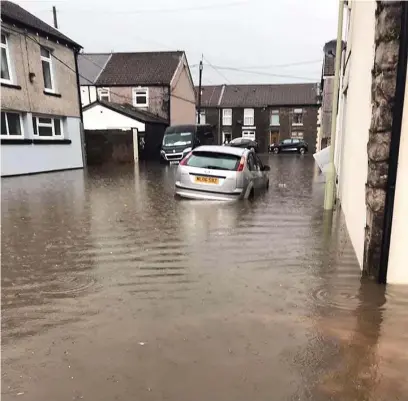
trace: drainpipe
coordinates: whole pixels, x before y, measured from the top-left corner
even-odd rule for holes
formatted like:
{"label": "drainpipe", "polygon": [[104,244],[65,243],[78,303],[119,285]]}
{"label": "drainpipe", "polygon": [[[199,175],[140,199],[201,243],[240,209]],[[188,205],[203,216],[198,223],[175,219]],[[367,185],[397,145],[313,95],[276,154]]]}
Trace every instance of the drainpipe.
{"label": "drainpipe", "polygon": [[403,112],[404,106],[405,91],[407,70],[408,38],[408,4],[404,0],[401,5],[402,9],[399,54],[397,67],[396,88],[393,112],[393,119],[389,155],[389,162],[388,177],[386,193],[382,240],[380,258],[379,276],[378,279],[379,283],[386,284],[391,239],[392,225],[397,174]]}
{"label": "drainpipe", "polygon": [[80,112],[80,117],[82,124],[83,122],[83,116],[82,109],[81,94],[80,87],[78,63],[78,56],[79,50],[77,49],[74,50],[75,65],[76,75],[77,91],[79,104]]}
{"label": "drainpipe", "polygon": [[333,210],[334,205],[335,183],[335,167],[334,163],[335,149],[335,140],[337,124],[337,115],[339,95],[340,77],[340,67],[342,50],[342,33],[344,9],[344,0],[339,1],[337,38],[335,60],[335,73],[333,95],[331,129],[330,158],[329,166],[326,175],[324,206],[324,210]]}

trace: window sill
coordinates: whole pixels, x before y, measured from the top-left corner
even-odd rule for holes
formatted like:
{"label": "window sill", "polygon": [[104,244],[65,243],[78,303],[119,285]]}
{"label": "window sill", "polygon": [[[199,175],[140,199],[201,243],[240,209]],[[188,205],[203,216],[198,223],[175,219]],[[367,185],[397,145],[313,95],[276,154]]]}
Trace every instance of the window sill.
{"label": "window sill", "polygon": [[148,108],[148,107],[147,103],[146,105],[133,105],[133,107],[138,108]]}
{"label": "window sill", "polygon": [[292,126],[301,127],[303,126],[303,123],[299,124],[300,123],[292,123]]}
{"label": "window sill", "polygon": [[280,124],[270,124],[270,127],[280,127]]}
{"label": "window sill", "polygon": [[33,144],[38,145],[68,145],[72,143],[72,141],[68,139],[34,139],[20,138],[22,139],[16,138],[1,138],[1,145],[29,145]]}
{"label": "window sill", "polygon": [[20,85],[16,85],[11,83],[1,82],[1,86],[4,87],[10,88],[13,89],[20,90],[22,89]]}
{"label": "window sill", "polygon": [[32,140],[31,139],[21,138],[10,138],[2,137],[1,140],[1,145],[20,145],[32,144]]}
{"label": "window sill", "polygon": [[43,93],[46,95],[54,97],[61,98],[61,94],[49,91],[44,90]]}
{"label": "window sill", "polygon": [[34,144],[44,145],[49,144],[58,145],[71,144],[72,142],[71,140],[67,139],[33,139],[32,142]]}

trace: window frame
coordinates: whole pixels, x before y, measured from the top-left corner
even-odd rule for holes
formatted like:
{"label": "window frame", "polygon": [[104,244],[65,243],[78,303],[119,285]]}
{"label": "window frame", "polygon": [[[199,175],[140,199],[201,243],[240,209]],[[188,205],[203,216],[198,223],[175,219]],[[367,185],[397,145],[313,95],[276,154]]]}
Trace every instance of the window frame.
{"label": "window frame", "polygon": [[[51,139],[56,140],[60,139],[64,139],[63,121],[62,117],[55,117],[40,115],[32,115],[33,125],[33,137],[36,139],[45,139],[43,140]],[[52,136],[46,135],[40,135],[40,127],[52,127]],[[55,123],[58,119],[60,126],[60,135],[55,135]],[[50,119],[52,123],[40,123],[39,118]],[[33,124],[35,119],[35,125]]]}
{"label": "window frame", "polygon": [[4,48],[5,50],[8,69],[9,79],[1,78],[0,76],[0,81],[3,83],[12,84],[13,82],[12,64],[10,55],[9,46],[9,40],[8,36],[10,36],[1,30],[1,35],[5,37],[6,44],[1,43],[1,48]]}
{"label": "window frame", "polygon": [[[110,102],[110,88],[100,87],[102,88],[97,88],[98,100],[102,100],[101,97],[101,96],[105,97],[107,93],[108,100],[106,101]],[[100,92],[106,92],[106,94],[104,95]],[[103,101],[105,101],[104,99]]]}
{"label": "window frame", "polygon": [[[141,108],[145,108],[149,107],[149,88],[147,87],[136,87],[132,89],[132,103],[134,107]],[[143,104],[137,104],[136,100],[137,98],[137,91],[144,91],[145,93],[145,95],[139,95],[146,97],[146,102]]]}
{"label": "window frame", "polygon": [[[206,124],[206,115],[205,110],[201,110],[200,113],[200,125],[205,124]],[[198,113],[196,110],[196,124],[198,124]]]}
{"label": "window frame", "polygon": [[303,131],[292,131],[291,134],[291,139],[297,139],[302,140],[304,139],[304,135]]}
{"label": "window frame", "polygon": [[222,125],[225,126],[232,126],[232,108],[226,108],[222,109]]}
{"label": "window frame", "polygon": [[[294,110],[293,108],[292,125],[293,126],[303,126],[303,120],[304,110],[301,108],[295,108]],[[301,117],[301,121],[300,123],[296,122],[295,121],[295,115],[300,115]]]}
{"label": "window frame", "polygon": [[[256,130],[252,129],[246,129],[242,131],[242,138],[253,140],[256,140]],[[247,135],[244,135],[245,134]]]}
{"label": "window frame", "polygon": [[[279,109],[273,109],[272,111],[271,109],[270,120],[270,126],[280,126],[280,116]],[[273,121],[273,117],[276,117],[276,115],[278,120],[277,123],[274,123]]]}
{"label": "window frame", "polygon": [[6,129],[9,133],[9,127],[7,114],[15,114],[19,116],[20,130],[21,134],[19,135],[15,135],[7,133],[7,135],[3,135],[2,131],[1,133],[0,131],[0,137],[4,139],[6,138],[15,139],[23,139],[24,137],[24,130],[23,123],[22,114],[17,112],[11,111],[1,111],[2,115],[4,112],[6,124]]}
{"label": "window frame", "polygon": [[[52,56],[52,49],[42,46],[40,46],[40,57],[43,75],[44,87],[44,91],[47,92],[52,93],[56,93],[56,89],[54,73],[53,67]],[[42,64],[43,62],[47,62],[49,63],[50,75],[51,84],[52,88],[48,88],[45,86],[44,73],[44,69]],[[49,54],[49,58],[44,56],[41,54],[41,50],[46,50]]]}
{"label": "window frame", "polygon": [[[254,109],[252,108],[244,108],[244,115],[243,122],[243,126],[254,126],[255,124],[254,113]],[[250,114],[248,117],[248,113]],[[248,124],[247,122],[248,119]]]}

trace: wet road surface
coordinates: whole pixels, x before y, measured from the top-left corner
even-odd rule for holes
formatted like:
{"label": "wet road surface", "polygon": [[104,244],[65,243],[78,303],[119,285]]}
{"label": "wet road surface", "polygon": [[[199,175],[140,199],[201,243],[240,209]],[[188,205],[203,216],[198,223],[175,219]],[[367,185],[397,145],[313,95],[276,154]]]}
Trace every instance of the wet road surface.
{"label": "wet road surface", "polygon": [[382,287],[360,281],[360,272],[341,217],[335,214],[332,230],[322,212],[323,185],[311,156],[270,156],[270,191],[252,202],[218,203],[178,201],[173,198],[174,168],[155,165],[109,169],[102,171],[75,171],[2,179],[2,400],[52,401],[95,400],[246,401],[250,400],[377,401],[406,400],[408,393],[408,289],[403,287]]}

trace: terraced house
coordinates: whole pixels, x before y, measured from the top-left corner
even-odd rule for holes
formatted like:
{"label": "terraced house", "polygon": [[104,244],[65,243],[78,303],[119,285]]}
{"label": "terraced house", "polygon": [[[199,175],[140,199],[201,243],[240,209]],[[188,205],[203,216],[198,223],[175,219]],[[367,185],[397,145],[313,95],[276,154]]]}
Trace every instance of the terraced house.
{"label": "terraced house", "polygon": [[266,152],[270,144],[289,138],[298,138],[306,140],[309,145],[309,152],[315,152],[318,112],[319,106],[319,83],[300,83],[298,84],[248,85],[231,85],[203,86],[202,91],[202,101],[200,123],[209,123],[216,127],[218,135],[218,142],[222,143],[238,137],[246,137],[257,140],[261,151]]}
{"label": "terraced house", "polygon": [[81,46],[63,34],[14,3],[7,1],[1,1],[1,104],[1,176],[7,176],[77,168],[84,166],[81,135],[81,113],[77,75],[77,55]]}
{"label": "terraced house", "polygon": [[93,53],[84,53],[79,56],[79,65],[82,107],[88,106],[101,100],[132,107],[166,119],[170,125],[195,123],[195,96],[194,87],[185,53],[181,51],[165,51],[163,52],[117,52],[109,54]]}

